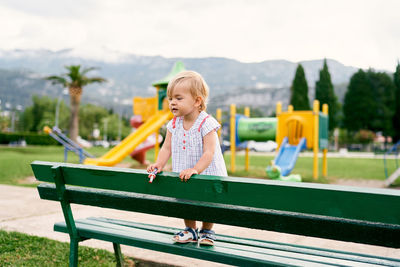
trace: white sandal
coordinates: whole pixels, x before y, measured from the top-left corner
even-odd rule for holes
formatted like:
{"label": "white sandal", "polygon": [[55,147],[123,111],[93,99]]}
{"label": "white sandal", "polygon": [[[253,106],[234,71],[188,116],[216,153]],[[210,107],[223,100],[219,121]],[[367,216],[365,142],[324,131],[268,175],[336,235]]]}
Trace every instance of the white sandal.
{"label": "white sandal", "polygon": [[212,230],[201,229],[199,233],[199,244],[202,245],[213,246],[216,239],[215,232]]}
{"label": "white sandal", "polygon": [[186,227],[185,229],[175,234],[173,238],[173,241],[178,243],[182,243],[197,242],[198,236],[197,229],[189,228],[191,227]]}

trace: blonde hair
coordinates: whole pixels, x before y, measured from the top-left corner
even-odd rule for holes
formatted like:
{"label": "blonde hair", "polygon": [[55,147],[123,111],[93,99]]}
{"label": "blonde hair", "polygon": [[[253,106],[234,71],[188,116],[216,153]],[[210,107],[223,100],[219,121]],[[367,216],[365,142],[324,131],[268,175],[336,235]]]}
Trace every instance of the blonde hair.
{"label": "blonde hair", "polygon": [[176,86],[184,82],[187,82],[191,94],[194,98],[201,97],[200,111],[206,110],[207,103],[209,92],[209,88],[202,76],[198,73],[194,71],[182,71],[173,77],[172,79],[168,84],[167,90],[167,94],[168,98],[172,98],[173,91]]}

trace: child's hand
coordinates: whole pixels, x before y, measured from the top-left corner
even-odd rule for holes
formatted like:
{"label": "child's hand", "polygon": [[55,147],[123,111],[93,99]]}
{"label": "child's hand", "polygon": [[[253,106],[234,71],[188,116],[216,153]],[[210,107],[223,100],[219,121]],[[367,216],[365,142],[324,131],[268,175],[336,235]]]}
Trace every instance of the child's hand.
{"label": "child's hand", "polygon": [[179,174],[179,179],[180,177],[181,181],[185,181],[185,182],[190,179],[191,176],[195,174],[198,174],[198,171],[196,169],[192,168],[191,168],[189,169],[188,169],[181,171],[180,176]]}
{"label": "child's hand", "polygon": [[147,168],[147,172],[149,173],[153,172],[157,167],[157,173],[160,173],[162,169],[162,165],[161,167],[160,164],[155,163],[150,165]]}

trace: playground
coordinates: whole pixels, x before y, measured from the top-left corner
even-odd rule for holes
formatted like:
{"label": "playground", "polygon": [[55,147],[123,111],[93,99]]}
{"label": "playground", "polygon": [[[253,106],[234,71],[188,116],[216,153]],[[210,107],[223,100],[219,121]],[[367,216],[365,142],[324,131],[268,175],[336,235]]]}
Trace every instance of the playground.
{"label": "playground", "polygon": [[[264,118],[250,118],[250,109],[246,106],[244,114],[236,114],[236,106],[231,104],[229,120],[230,124],[228,132],[230,143],[229,147],[221,146],[223,152],[230,151],[230,172],[233,176],[236,171],[236,147],[245,148],[245,169],[248,173],[250,169],[249,147],[248,141],[275,141],[279,147],[277,154],[266,166],[266,178],[287,181],[302,181],[301,174],[290,174],[295,166],[301,151],[308,149],[313,151],[313,172],[312,176],[315,182],[319,177],[319,151],[322,151],[322,177],[326,178],[328,170],[327,163],[328,137],[328,105],[324,104],[320,113],[319,101],[315,99],[312,111],[294,111],[293,105],[289,105],[287,111],[283,111],[281,101],[276,104],[276,117]],[[43,131],[64,147],[64,162],[67,162],[69,151],[79,156],[79,163],[88,165],[103,166],[114,166],[123,160],[129,155],[144,166],[152,161],[146,158],[146,151],[154,147],[154,159],[156,158],[163,138],[160,134],[160,130],[173,116],[169,109],[166,94],[168,83],[175,75],[186,69],[181,61],[177,61],[169,73],[163,78],[152,84],[156,89],[156,95],[152,97],[133,97],[133,115],[131,119],[131,124],[134,129],[131,133],[115,146],[100,157],[96,157],[84,149],[81,144],[70,139],[56,125],[52,129],[46,125]],[[222,111],[217,109],[216,118],[222,126]],[[219,129],[218,134],[221,144],[225,143]]]}
{"label": "playground", "polygon": [[[328,164],[328,148],[329,144],[328,127],[329,117],[327,104],[320,106],[319,101],[314,100],[312,110],[295,111],[292,105],[288,105],[287,110],[283,110],[281,101],[276,103],[275,117],[250,118],[251,109],[246,107],[243,114],[237,114],[236,105],[232,104],[229,110],[225,110],[226,117],[222,117],[222,111],[218,107],[214,116],[223,127],[218,132],[222,150],[225,154],[225,160],[229,174],[234,176],[260,178],[299,182],[336,183],[348,183],[347,179],[357,180],[368,179],[380,180],[384,172],[386,181],[385,186],[396,186],[398,174],[398,159],[392,162],[391,157],[388,153],[395,148],[391,153],[397,156],[397,144],[383,156],[383,172],[381,163],[375,164],[360,162],[360,168],[364,173],[357,173],[357,155],[332,153]],[[78,143],[73,141],[56,126],[52,127],[45,126],[43,131],[64,147],[63,156],[63,162],[75,162],[74,156],[78,156],[78,162],[85,165],[106,166],[120,166],[139,169],[156,160],[163,138],[160,131],[172,117],[166,97],[166,89],[169,82],[175,75],[186,69],[182,62],[177,61],[166,76],[151,84],[156,90],[156,95],[152,97],[146,97],[134,96],[132,100],[133,108],[130,123],[133,131],[114,147],[105,149],[93,148],[97,152],[92,152]],[[262,156],[256,153],[250,153],[249,142],[276,142],[277,147],[276,152]],[[348,156],[352,166],[347,168],[342,161]],[[365,170],[365,165],[370,166],[370,170]],[[372,155],[369,160],[377,159]],[[238,154],[237,149],[243,150]],[[228,146],[224,145],[227,141]]]}
{"label": "playground", "polygon": [[[275,185],[303,192],[303,187],[312,192],[316,190],[339,190],[352,201],[359,189],[368,196],[378,197],[381,193],[389,198],[391,189],[399,189],[400,183],[394,175],[398,169],[397,154],[376,155],[372,153],[328,152],[328,107],[325,103],[320,111],[319,101],[314,101],[312,111],[295,111],[290,104],[284,111],[280,102],[276,103],[276,117],[250,118],[250,109],[246,108],[244,114],[237,114],[235,105],[231,105],[229,115],[223,119],[219,109],[213,116],[224,126],[225,136],[229,136],[230,146],[223,148],[229,179],[223,182],[234,188],[236,182],[245,188],[251,188],[256,183],[268,193]],[[163,139],[161,128],[173,118],[168,108],[166,96],[166,88],[170,79],[185,68],[181,62],[177,62],[168,75],[152,84],[156,89],[156,95],[148,98],[134,96],[131,125],[135,129],[114,147],[110,148],[95,147],[85,148],[70,139],[59,128],[46,126],[43,130],[62,146],[52,146],[0,147],[0,182],[11,195],[3,195],[4,199],[17,199],[11,204],[23,213],[11,212],[1,221],[3,229],[68,241],[66,235],[41,230],[43,222],[50,228],[55,221],[63,219],[56,206],[49,205],[44,209],[49,213],[23,211],[26,204],[36,202],[32,187],[38,187],[43,199],[55,200],[37,180],[48,182],[54,178],[58,190],[65,190],[64,171],[78,169],[65,176],[72,185],[92,186],[108,170],[119,174],[113,179],[121,179],[127,173],[126,169],[133,169],[134,175],[141,176],[148,163],[156,160]],[[289,223],[276,233],[261,230],[275,230],[274,226],[268,226],[255,223],[251,227],[259,230],[239,228],[249,226],[239,219],[236,223],[216,227],[218,232],[226,235],[235,232],[243,238],[267,239],[273,242],[287,242],[294,246],[303,246],[308,250],[313,248],[344,250],[348,253],[362,253],[399,260],[397,246],[392,244],[390,248],[377,248],[370,245],[378,245],[386,240],[376,241],[361,237],[358,245],[351,244],[352,238],[334,233],[325,233],[322,229],[319,234],[301,235],[308,232],[300,227],[293,230]],[[148,264],[174,264],[175,256],[159,256],[159,263],[153,263],[154,257],[139,249],[132,250],[124,247],[124,251],[135,258],[125,258],[124,262],[134,262],[137,258]],[[164,214],[149,208],[145,204],[143,209],[149,209],[140,215],[135,213],[135,223],[142,223],[139,227],[150,231],[154,226],[142,226],[150,220],[158,221],[161,227],[168,227],[172,220],[152,216]],[[61,200],[67,227],[57,226],[60,232],[70,232],[72,242],[74,235],[74,222],[68,201],[64,202],[62,193],[57,199]],[[247,141],[276,141],[278,147],[275,152],[261,153],[248,150]],[[317,207],[314,215],[332,216],[339,221],[353,219],[351,212],[342,218],[340,213],[325,207],[321,210]],[[216,192],[216,200],[220,201],[218,194],[230,194],[224,187],[210,180],[211,187],[204,183],[205,193]],[[95,255],[98,265],[111,260],[109,252],[101,250],[101,254],[86,248],[85,254]],[[157,189],[157,177],[152,188],[147,183],[144,192],[152,194],[155,189],[161,196],[168,195],[168,183],[165,188]],[[78,206],[75,216],[100,216],[101,212]],[[115,238],[114,226],[126,223],[121,221],[113,224],[105,233],[106,237],[93,236],[106,241],[110,239],[110,232]],[[113,199],[111,204],[103,200],[91,205],[102,207],[117,207],[121,201]],[[179,259],[183,266],[201,265],[206,263],[188,258],[184,260]],[[128,220],[132,218],[125,213],[110,212],[110,218]],[[242,214],[241,203],[236,206],[232,205],[232,209],[221,208],[223,212]],[[78,173],[90,170],[89,175],[100,175],[87,183],[79,184],[86,175]],[[93,241],[87,242],[90,247],[112,250],[109,246]],[[42,169],[52,161],[61,166],[52,166],[53,178]],[[298,210],[293,201],[290,207],[282,208],[278,202],[277,212]],[[121,257],[121,248],[114,242],[113,248],[118,263]],[[203,203],[189,197],[190,203],[201,209]],[[20,226],[24,218],[23,212],[28,213],[25,224],[31,225],[26,229]],[[393,220],[384,214],[378,214],[376,220]],[[143,193],[141,184],[133,189],[132,194]],[[56,262],[66,262],[65,254],[57,256]],[[322,241],[316,237],[332,237],[337,241]],[[71,244],[70,259],[78,259]],[[222,256],[217,262],[224,262],[223,256],[229,258],[226,252],[217,252]],[[231,246],[241,245],[243,241],[229,241]],[[292,215],[296,221],[309,214]],[[170,161],[164,170],[168,177],[171,166]],[[104,180],[98,184],[109,190]],[[216,216],[216,220],[226,222],[225,218]],[[176,248],[178,255],[188,255]],[[388,183],[388,174],[392,174],[392,181]],[[334,203],[338,195],[328,199]],[[246,254],[245,258],[250,261],[253,256]],[[252,241],[247,244],[252,250],[254,245]],[[62,165],[63,162],[82,165]],[[338,209],[345,209],[347,205],[339,205]],[[311,218],[318,224],[321,218]],[[361,230],[364,224],[356,222]],[[352,233],[352,227],[343,229]],[[247,203],[246,197],[238,199]],[[2,231],[4,239],[10,238]],[[319,257],[325,253],[314,252]],[[258,216],[265,216],[266,212],[261,212]],[[64,252],[68,254],[68,248],[63,247]],[[297,260],[303,260],[302,252]],[[336,184],[343,187],[328,187]],[[247,192],[256,192],[255,187]],[[162,253],[170,249],[159,249]],[[219,132],[221,142],[224,136]],[[21,190],[14,186],[26,187]],[[198,198],[204,197],[201,191]],[[117,168],[107,169],[101,166]],[[134,178],[131,183],[138,183]],[[345,255],[346,260],[352,260]]]}

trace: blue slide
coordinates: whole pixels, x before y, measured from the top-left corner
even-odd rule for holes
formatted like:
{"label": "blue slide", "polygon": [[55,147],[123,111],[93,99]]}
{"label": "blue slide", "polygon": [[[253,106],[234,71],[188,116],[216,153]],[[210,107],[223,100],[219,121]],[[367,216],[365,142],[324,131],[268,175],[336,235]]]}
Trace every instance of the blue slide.
{"label": "blue slide", "polygon": [[285,137],[282,142],[281,146],[280,146],[278,154],[275,159],[274,163],[281,168],[281,175],[284,176],[288,176],[294,167],[298,157],[301,151],[302,150],[306,148],[306,138],[302,138],[299,143],[298,145],[291,145],[288,143],[288,139],[289,138]]}

